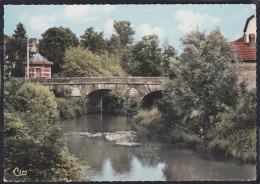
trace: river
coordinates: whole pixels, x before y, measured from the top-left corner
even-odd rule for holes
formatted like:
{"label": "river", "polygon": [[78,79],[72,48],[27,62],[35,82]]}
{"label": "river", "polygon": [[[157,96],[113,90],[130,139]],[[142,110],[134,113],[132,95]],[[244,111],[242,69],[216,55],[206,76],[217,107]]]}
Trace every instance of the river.
{"label": "river", "polygon": [[167,143],[162,143],[158,141],[145,138],[141,138],[134,132],[128,119],[123,113],[104,113],[86,114],[74,119],[65,121],[66,125],[64,132],[68,147],[69,152],[79,158],[82,165],[89,166],[84,173],[87,179],[94,181],[148,181],[191,180],[255,180],[256,176],[256,166],[253,164],[240,163],[234,159],[218,155],[212,155],[199,153],[192,149],[178,147],[175,145]]}

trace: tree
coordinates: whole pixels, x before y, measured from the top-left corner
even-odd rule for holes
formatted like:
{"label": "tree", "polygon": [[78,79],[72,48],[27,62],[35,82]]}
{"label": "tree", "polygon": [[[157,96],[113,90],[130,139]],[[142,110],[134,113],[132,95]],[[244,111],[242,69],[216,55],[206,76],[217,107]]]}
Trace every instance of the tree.
{"label": "tree", "polygon": [[54,66],[52,68],[52,72],[58,74],[56,73],[60,73],[61,69],[60,66],[64,63],[63,59],[64,55],[66,49],[70,47],[76,47],[80,44],[76,36],[69,28],[58,27],[52,27],[54,28],[50,28],[44,32],[41,36],[43,37],[39,41],[39,49],[42,55],[46,57],[50,61],[54,62]]}
{"label": "tree", "polygon": [[99,54],[100,55],[104,53],[106,49],[106,43],[104,38],[103,37],[103,32],[95,32],[93,27],[89,27],[81,37],[80,45],[84,48],[86,48],[95,54]]}
{"label": "tree", "polygon": [[132,44],[134,39],[133,37],[135,33],[136,32],[132,29],[131,24],[129,21],[118,21],[120,22],[114,21],[113,26],[115,33],[116,31],[116,33],[115,37],[116,35],[120,40],[120,44],[122,48],[127,48],[125,47]]}
{"label": "tree", "polygon": [[162,56],[163,54],[163,74],[165,75],[169,75],[169,72],[170,64],[176,56],[177,55],[177,51],[175,50],[173,46],[169,45],[169,44],[168,40],[165,40],[163,44],[163,51]]}
{"label": "tree", "polygon": [[120,40],[117,36],[113,35],[112,35],[109,40],[106,41],[106,49],[108,53],[113,54],[119,56],[123,55],[122,54],[121,52],[122,48],[121,50]]}
{"label": "tree", "polygon": [[8,57],[7,61],[9,61],[5,63],[8,67],[7,71],[8,73],[10,72],[12,76],[17,77],[24,77],[24,67],[23,62],[26,61],[27,51],[27,38],[26,31],[22,23],[18,22],[20,23],[16,25],[16,30],[14,30],[14,33],[7,44],[6,45],[6,50],[5,55]]}
{"label": "tree", "polygon": [[174,77],[167,85],[164,95],[163,100],[165,104],[169,104],[170,110],[177,113],[182,118],[182,123],[193,130],[198,132],[200,127],[204,129],[205,133],[211,126],[211,125],[219,121],[219,114],[225,110],[224,106],[232,106],[236,103],[237,89],[237,78],[236,71],[237,67],[235,63],[239,61],[235,47],[229,43],[227,41],[221,34],[220,29],[213,30],[208,36],[199,31],[192,32],[181,39],[184,49],[179,59],[174,59],[174,60],[171,66],[171,72]]}
{"label": "tree", "polygon": [[[4,143],[4,149],[5,157],[4,159],[5,175],[6,180],[36,181],[59,181],[78,180],[82,178],[80,172],[81,168],[74,157],[70,156],[66,149],[62,135],[62,125],[59,119],[59,114],[53,93],[52,93],[45,87],[39,84],[26,83],[21,86],[17,81],[10,81],[6,90],[4,94],[10,94],[15,93],[15,97],[6,99],[6,101],[9,105],[5,110],[5,130],[4,134],[5,138]],[[20,169],[27,170],[27,176],[19,178],[15,177],[12,172],[16,166]],[[14,92],[8,90],[19,88]],[[16,101],[15,105],[12,101]],[[11,104],[13,107],[9,108]]]}
{"label": "tree", "polygon": [[113,55],[104,54],[100,56],[94,54],[90,51],[81,47],[76,47],[78,48],[70,48],[66,50],[64,58],[64,65],[62,65],[63,71],[62,69],[62,73],[66,76],[70,77],[71,76],[75,77],[92,76],[116,76],[121,75],[124,73],[123,72],[120,65],[120,61],[118,57]]}
{"label": "tree", "polygon": [[162,50],[159,46],[159,40],[157,35],[151,35],[147,36],[143,36],[142,41],[137,42],[136,44],[132,46],[131,51],[131,57],[129,57],[127,65],[127,70],[131,75],[138,76],[159,76],[163,74],[163,61]]}

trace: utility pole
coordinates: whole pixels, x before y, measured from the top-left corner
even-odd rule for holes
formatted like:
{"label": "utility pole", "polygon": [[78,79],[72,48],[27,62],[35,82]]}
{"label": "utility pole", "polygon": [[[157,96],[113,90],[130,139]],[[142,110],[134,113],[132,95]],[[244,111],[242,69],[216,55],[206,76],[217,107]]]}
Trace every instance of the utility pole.
{"label": "utility pole", "polygon": [[29,78],[29,39],[27,39],[27,78]]}

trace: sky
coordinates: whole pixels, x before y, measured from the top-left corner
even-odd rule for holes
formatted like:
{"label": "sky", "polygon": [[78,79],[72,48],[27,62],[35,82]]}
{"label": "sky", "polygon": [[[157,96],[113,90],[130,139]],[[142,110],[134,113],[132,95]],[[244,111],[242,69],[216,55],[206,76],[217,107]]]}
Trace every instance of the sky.
{"label": "sky", "polygon": [[113,32],[113,20],[117,21],[126,20],[131,22],[132,28],[136,31],[135,42],[140,41],[143,35],[156,34],[159,36],[161,46],[166,38],[171,45],[180,52],[182,47],[181,46],[180,38],[181,38],[191,31],[198,29],[208,34],[213,29],[218,27],[221,31],[228,41],[233,41],[243,36],[243,31],[246,21],[251,15],[255,14],[255,9],[254,5],[247,4],[233,5],[222,5],[217,5],[5,5],[4,10],[4,34],[12,36],[17,25],[20,21],[24,25],[29,38],[41,38],[41,34],[45,32],[48,28],[61,26],[72,30],[78,38],[83,35],[86,29],[92,26],[97,31],[103,31],[105,38],[109,38]]}

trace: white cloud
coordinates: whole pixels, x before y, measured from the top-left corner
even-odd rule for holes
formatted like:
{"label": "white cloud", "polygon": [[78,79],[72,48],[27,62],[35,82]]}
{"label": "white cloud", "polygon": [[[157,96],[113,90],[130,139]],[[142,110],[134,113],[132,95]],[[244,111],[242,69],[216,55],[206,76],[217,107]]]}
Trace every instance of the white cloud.
{"label": "white cloud", "polygon": [[113,25],[114,21],[115,20],[112,19],[108,20],[105,24],[104,28],[104,32],[107,34],[112,34],[113,32]]}
{"label": "white cloud", "polygon": [[197,26],[200,30],[211,29],[216,25],[216,24],[221,22],[221,18],[217,17],[214,17],[206,13],[195,12],[191,10],[187,10],[181,9],[183,10],[178,10],[175,14],[175,19],[180,22],[178,26],[179,29],[184,32],[189,32],[197,28]]}
{"label": "white cloud", "polygon": [[152,28],[147,24],[142,24],[136,28],[136,32],[140,34],[142,36],[154,34],[159,35],[157,36],[162,37],[164,34],[164,30],[160,27],[156,27]]}
{"label": "white cloud", "polygon": [[69,19],[74,20],[76,19],[79,20],[86,22],[93,20],[94,20],[101,15],[105,13],[109,13],[115,9],[115,6],[111,5],[69,5],[65,8],[64,15],[65,17]]}
{"label": "white cloud", "polygon": [[44,31],[49,28],[54,26],[53,25],[51,22],[54,22],[55,18],[54,16],[38,15],[36,16],[34,16],[30,18],[29,26],[33,29],[39,31]]}

